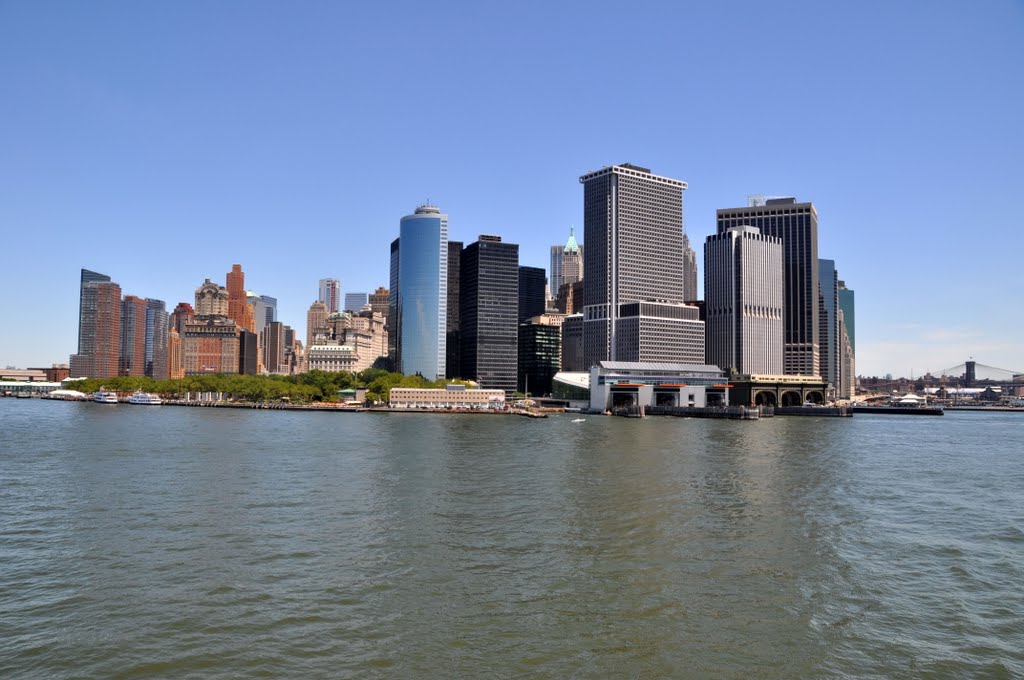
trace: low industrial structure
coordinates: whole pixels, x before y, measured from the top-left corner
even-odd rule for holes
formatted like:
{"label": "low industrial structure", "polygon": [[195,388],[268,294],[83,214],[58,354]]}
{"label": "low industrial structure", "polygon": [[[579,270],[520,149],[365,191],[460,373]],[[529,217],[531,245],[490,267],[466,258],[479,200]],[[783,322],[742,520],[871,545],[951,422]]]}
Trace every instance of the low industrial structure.
{"label": "low industrial structure", "polygon": [[643,408],[656,406],[671,407],[693,407],[728,406],[730,385],[726,383],[723,372],[716,366],[696,364],[601,361],[590,370],[590,411],[602,412],[626,408]]}

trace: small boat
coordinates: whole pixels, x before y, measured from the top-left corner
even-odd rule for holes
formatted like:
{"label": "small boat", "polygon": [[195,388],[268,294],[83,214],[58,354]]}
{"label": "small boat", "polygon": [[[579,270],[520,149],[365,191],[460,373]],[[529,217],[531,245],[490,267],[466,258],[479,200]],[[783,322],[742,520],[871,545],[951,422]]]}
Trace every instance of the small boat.
{"label": "small boat", "polygon": [[92,397],[92,401],[99,403],[118,403],[118,398],[116,392],[108,391],[105,387],[101,387],[97,392],[93,393]]}
{"label": "small boat", "polygon": [[584,422],[587,420],[584,418],[576,418],[578,419],[574,419],[570,422],[577,423]]}
{"label": "small boat", "polygon": [[130,404],[143,405],[161,405],[162,401],[160,397],[155,394],[150,393],[146,393],[141,390],[138,390],[129,397],[128,402]]}

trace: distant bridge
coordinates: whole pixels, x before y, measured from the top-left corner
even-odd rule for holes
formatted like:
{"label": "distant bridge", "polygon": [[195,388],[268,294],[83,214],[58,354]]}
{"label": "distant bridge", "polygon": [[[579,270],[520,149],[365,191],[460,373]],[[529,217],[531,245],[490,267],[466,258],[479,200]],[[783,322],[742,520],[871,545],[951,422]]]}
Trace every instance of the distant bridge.
{"label": "distant bridge", "polygon": [[972,363],[974,367],[974,380],[1010,381],[1016,375],[1024,374],[1023,370],[1013,370],[994,367],[975,362],[968,361],[952,367],[930,372],[932,376],[938,377],[945,376],[959,378],[966,375],[968,371],[968,364]]}

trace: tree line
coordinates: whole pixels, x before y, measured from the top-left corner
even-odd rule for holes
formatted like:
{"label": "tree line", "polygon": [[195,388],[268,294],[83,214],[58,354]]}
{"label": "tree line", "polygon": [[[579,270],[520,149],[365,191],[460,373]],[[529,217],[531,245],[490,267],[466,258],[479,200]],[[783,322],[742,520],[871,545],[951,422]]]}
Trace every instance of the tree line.
{"label": "tree line", "polygon": [[427,388],[441,388],[450,383],[467,384],[460,380],[428,380],[419,374],[409,376],[376,368],[372,368],[356,373],[315,370],[300,374],[290,375],[267,374],[263,375],[211,374],[188,376],[178,379],[159,380],[141,376],[126,376],[110,378],[90,378],[72,383],[68,386],[85,393],[91,393],[103,388],[122,394],[131,393],[140,390],[157,394],[165,398],[183,398],[186,393],[217,392],[232,400],[258,403],[288,400],[293,403],[332,402],[343,401],[338,391],[360,387],[366,387],[366,401],[387,402],[392,387]]}

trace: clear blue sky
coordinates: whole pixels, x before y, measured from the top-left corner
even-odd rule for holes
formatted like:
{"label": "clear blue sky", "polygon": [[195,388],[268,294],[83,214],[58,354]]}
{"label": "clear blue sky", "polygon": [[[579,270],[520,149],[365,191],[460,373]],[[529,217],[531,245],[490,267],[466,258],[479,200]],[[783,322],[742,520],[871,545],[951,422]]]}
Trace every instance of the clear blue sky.
{"label": "clear blue sky", "polygon": [[858,372],[867,375],[922,373],[957,365],[970,356],[985,364],[1024,371],[1024,300],[1020,298],[1024,240],[1020,207],[1024,181],[1024,4],[1010,0],[917,2],[629,3],[40,2],[0,0],[0,228],[3,257],[0,364],[23,366],[65,362],[76,349],[79,269],[84,267],[111,275],[126,293],[186,302],[206,276],[222,282],[233,263],[243,264],[249,289],[278,297],[281,319],[302,331],[321,276],[340,277],[344,293],[388,285],[388,243],[397,235],[399,219],[428,198],[450,215],[450,238],[469,241],[491,232],[521,245],[521,264],[547,267],[547,248],[582,222],[580,174],[612,163],[631,162],[686,181],[686,228],[702,260],[704,238],[714,230],[715,208],[744,205],[748,193],[782,194],[816,202],[820,218],[820,257],[832,259],[857,296]]}

